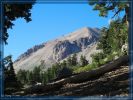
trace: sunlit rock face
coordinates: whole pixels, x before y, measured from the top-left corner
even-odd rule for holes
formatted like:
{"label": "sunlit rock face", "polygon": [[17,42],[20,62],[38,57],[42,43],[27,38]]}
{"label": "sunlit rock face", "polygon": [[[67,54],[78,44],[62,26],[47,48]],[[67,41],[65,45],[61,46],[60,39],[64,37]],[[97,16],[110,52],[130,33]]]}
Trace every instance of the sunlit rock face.
{"label": "sunlit rock face", "polygon": [[48,68],[52,66],[51,65],[57,62],[61,61],[66,58],[75,53],[77,53],[77,55],[78,59],[79,59],[81,55],[85,55],[87,59],[87,60],[91,61],[91,59],[90,55],[93,53],[98,52],[98,50],[96,50],[97,41],[98,41],[100,34],[100,29],[96,28],[91,28],[85,27],[80,29],[79,29],[66,35],[61,37],[54,40],[49,41],[32,47],[18,57],[18,58],[14,63],[14,67],[16,72],[17,71],[20,69],[31,70],[36,66],[40,65],[41,62],[44,61],[47,69]]}
{"label": "sunlit rock face", "polygon": [[67,57],[68,55],[82,51],[81,50],[81,48],[77,45],[75,43],[71,43],[67,40],[63,41],[61,41],[56,44],[53,49],[53,55],[55,56],[55,60],[56,58],[58,62],[59,61]]}

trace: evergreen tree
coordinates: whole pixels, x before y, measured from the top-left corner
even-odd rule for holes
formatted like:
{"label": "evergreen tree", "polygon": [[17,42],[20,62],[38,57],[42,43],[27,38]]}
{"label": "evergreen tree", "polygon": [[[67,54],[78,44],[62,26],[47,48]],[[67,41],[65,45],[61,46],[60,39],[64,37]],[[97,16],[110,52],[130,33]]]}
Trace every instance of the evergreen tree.
{"label": "evergreen tree", "polygon": [[33,4],[35,3],[33,1],[32,3],[24,4],[18,4],[6,3],[3,5],[4,9],[4,26],[3,30],[4,28],[3,33],[3,39],[5,43],[6,44],[7,44],[7,40],[9,36],[7,32],[7,29],[12,28],[13,24],[14,26],[13,21],[16,20],[18,18],[24,18],[27,22],[31,21],[30,15],[31,17],[30,9],[31,9]]}
{"label": "evergreen tree", "polygon": [[30,71],[26,71],[26,84],[30,84],[31,80],[32,82],[31,76],[31,72]]}
{"label": "evergreen tree", "polygon": [[111,17],[113,18],[119,15],[119,13],[124,12],[124,15],[122,17],[123,22],[128,22],[126,23],[130,22],[130,1],[128,0],[124,0],[124,2],[121,0],[99,0],[97,1],[89,0],[89,4],[95,7],[92,9],[97,10],[100,12],[99,15],[99,16],[106,17],[108,16],[108,12],[110,11],[114,12],[114,15]]}
{"label": "evergreen tree", "polygon": [[5,93],[6,94],[10,94],[15,91],[18,91],[16,90],[22,87],[22,84],[17,80],[16,75],[14,71],[13,64],[11,56],[12,55],[8,56],[4,59],[4,87],[5,91],[4,89]]}
{"label": "evergreen tree", "polygon": [[57,64],[54,64],[53,63],[52,68],[54,70],[55,78],[59,69],[59,68]]}
{"label": "evergreen tree", "polygon": [[121,19],[117,19],[117,20],[111,22],[109,27],[107,29],[107,27],[102,29],[101,32],[101,36],[98,44],[98,48],[103,50],[103,55],[104,53],[105,57],[108,55],[113,54],[113,52],[117,52],[120,53],[121,51],[122,45],[128,42],[128,27],[124,22],[123,24]]}
{"label": "evergreen tree", "polygon": [[21,81],[22,84],[24,84],[28,81],[25,80],[27,79],[26,74],[27,74],[25,70],[21,70],[21,68],[17,73],[17,78],[20,82]]}
{"label": "evergreen tree", "polygon": [[52,79],[56,78],[56,71],[53,67],[51,68],[52,72]]}
{"label": "evergreen tree", "polygon": [[28,76],[29,81],[27,82],[30,84],[32,84],[33,80],[33,72],[31,71],[29,71]]}
{"label": "evergreen tree", "polygon": [[61,67],[63,68],[68,66],[67,65],[66,60],[62,60],[64,61],[61,63]]}
{"label": "evergreen tree", "polygon": [[104,27],[105,28],[102,28],[101,32],[101,36],[99,40],[98,47],[98,48],[103,50],[103,53],[107,55],[107,54],[111,53],[111,45],[108,40],[109,40],[109,32],[108,28]]}
{"label": "evergreen tree", "polygon": [[78,62],[77,61],[77,55],[75,54],[73,54],[71,58],[72,65],[75,66],[76,66]]}
{"label": "evergreen tree", "polygon": [[48,76],[47,72],[44,72],[43,75],[43,81],[42,79],[43,84],[44,84],[48,82]]}
{"label": "evergreen tree", "polygon": [[68,67],[71,66],[72,66],[72,59],[70,55],[67,59],[67,63]]}
{"label": "evergreen tree", "polygon": [[81,66],[84,66],[88,64],[88,62],[85,57],[86,56],[81,55],[80,60]]}
{"label": "evergreen tree", "polygon": [[96,53],[91,55],[92,59],[93,63],[94,61],[98,66],[102,65],[100,63],[100,60],[104,59],[105,57],[104,53],[102,52],[98,53]]}
{"label": "evergreen tree", "polygon": [[[90,5],[94,6],[94,10],[98,10],[100,12],[99,15],[100,16],[104,17],[108,16],[108,12],[111,11],[115,12],[114,13],[114,16],[112,16],[112,20],[114,18],[116,19],[114,20],[110,23],[109,27],[104,30],[104,28],[101,33],[103,33],[102,38],[101,40],[100,38],[100,42],[99,47],[103,49],[103,53],[107,54],[106,55],[110,54],[114,51],[120,52],[121,46],[125,43],[127,43],[127,35],[129,32],[128,27],[129,29],[130,19],[131,19],[130,16],[130,4],[129,0],[125,0],[124,2],[120,0],[115,0],[117,1],[111,0],[100,0],[96,2],[92,2],[92,0],[90,0],[89,3]],[[123,16],[119,16],[119,13],[123,12],[124,12]]]}
{"label": "evergreen tree", "polygon": [[48,81],[51,81],[53,78],[53,74],[51,68],[48,68],[47,73],[48,77]]}
{"label": "evergreen tree", "polygon": [[45,84],[44,83],[44,75],[43,77],[44,73],[45,72],[41,73],[40,74],[41,83]]}
{"label": "evergreen tree", "polygon": [[40,82],[41,81],[40,74],[41,71],[40,66],[36,66],[35,68],[34,66],[33,73],[33,81],[38,82]]}

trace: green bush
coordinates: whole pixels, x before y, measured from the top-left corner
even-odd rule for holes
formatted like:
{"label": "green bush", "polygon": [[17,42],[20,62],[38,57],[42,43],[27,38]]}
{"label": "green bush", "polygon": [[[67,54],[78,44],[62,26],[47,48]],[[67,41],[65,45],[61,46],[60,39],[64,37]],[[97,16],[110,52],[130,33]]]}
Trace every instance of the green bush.
{"label": "green bush", "polygon": [[78,73],[91,70],[97,68],[97,66],[98,64],[94,62],[94,63],[87,65],[83,67],[78,67],[73,70],[74,73]]}

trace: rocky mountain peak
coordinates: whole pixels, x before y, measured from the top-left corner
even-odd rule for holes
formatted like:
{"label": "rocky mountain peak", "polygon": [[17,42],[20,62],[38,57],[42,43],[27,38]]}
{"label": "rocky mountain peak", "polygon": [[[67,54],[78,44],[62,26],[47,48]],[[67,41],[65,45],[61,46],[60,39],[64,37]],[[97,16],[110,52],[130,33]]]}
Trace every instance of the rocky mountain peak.
{"label": "rocky mountain peak", "polygon": [[62,60],[74,53],[76,53],[80,56],[81,54],[85,54],[83,55],[87,56],[88,60],[90,60],[90,54],[96,50],[95,46],[99,38],[99,35],[100,29],[96,28],[91,28],[85,27],[80,29],[79,29],[64,36],[51,41],[46,42],[48,43],[42,43],[44,44],[37,45],[29,49],[24,53],[18,57],[14,64],[16,70],[21,69],[28,69],[26,70],[32,69],[36,66],[39,65],[42,60],[45,61],[47,67],[49,67],[54,63]]}

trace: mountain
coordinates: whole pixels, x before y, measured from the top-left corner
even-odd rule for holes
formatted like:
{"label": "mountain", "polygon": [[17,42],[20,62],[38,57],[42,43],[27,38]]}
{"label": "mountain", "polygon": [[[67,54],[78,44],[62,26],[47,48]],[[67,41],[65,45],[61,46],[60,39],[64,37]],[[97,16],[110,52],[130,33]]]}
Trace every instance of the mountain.
{"label": "mountain", "polygon": [[77,55],[78,59],[79,59],[81,55],[85,55],[87,59],[90,63],[91,62],[91,58],[90,56],[92,53],[99,52],[99,50],[96,50],[97,41],[98,41],[100,34],[99,35],[100,29],[96,28],[92,28],[84,27],[68,34],[68,35],[63,36],[54,40],[49,41],[41,44],[40,45],[36,45],[33,47],[29,49],[24,53],[20,55],[16,61],[14,63],[14,67],[15,71],[18,71],[20,69],[31,70],[36,66],[40,65],[42,61],[46,63],[44,64],[48,67],[46,68],[51,67],[51,65],[57,62],[61,61],[66,58],[75,53],[77,53]]}

